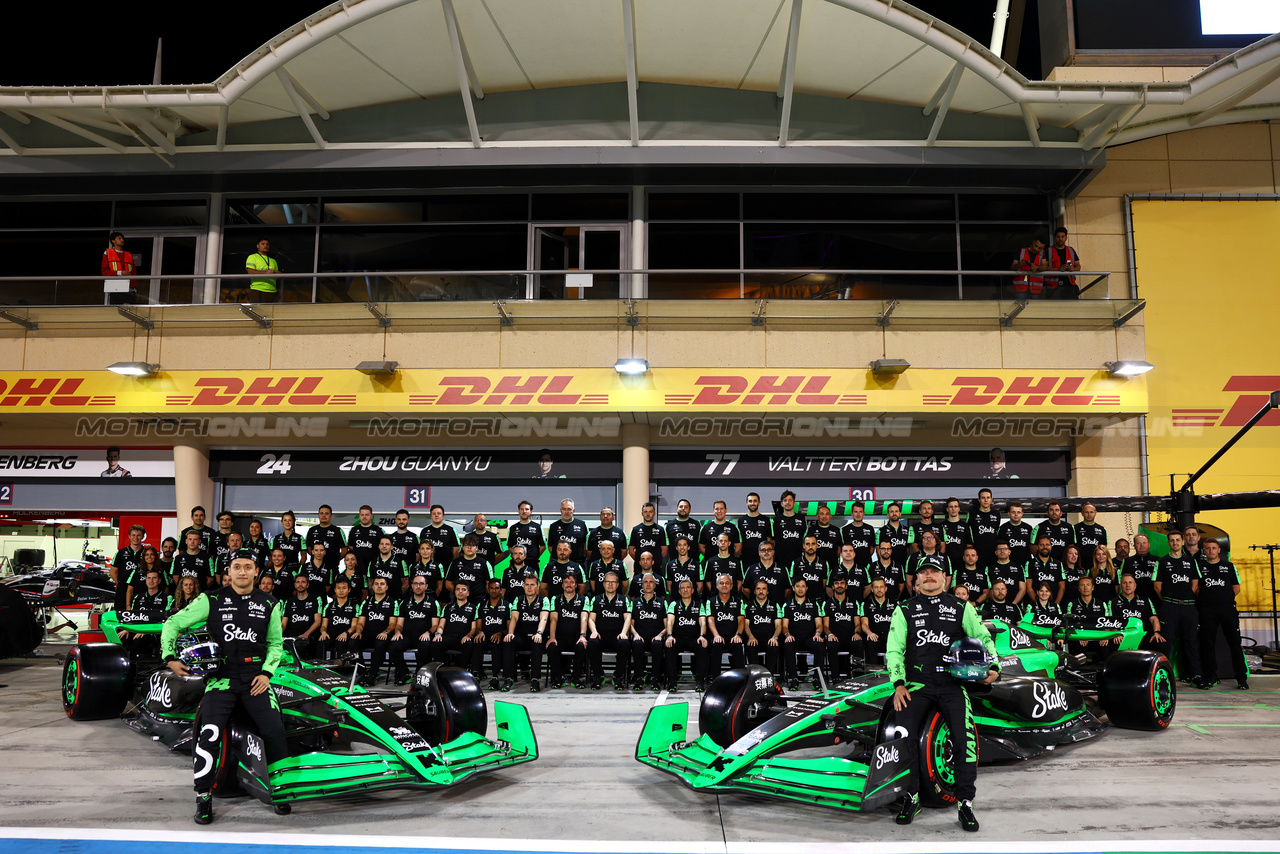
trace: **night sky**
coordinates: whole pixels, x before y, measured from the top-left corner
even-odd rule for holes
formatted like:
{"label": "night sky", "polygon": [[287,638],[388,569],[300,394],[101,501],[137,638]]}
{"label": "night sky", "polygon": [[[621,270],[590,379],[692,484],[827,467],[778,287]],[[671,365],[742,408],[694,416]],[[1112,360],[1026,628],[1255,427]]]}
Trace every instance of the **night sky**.
{"label": "night sky", "polygon": [[[5,10],[6,46],[0,53],[0,85],[123,85],[151,83],[157,39],[163,37],[162,84],[209,83],[275,35],[329,4],[320,0],[301,2],[297,0],[222,0],[218,3],[141,0],[119,0],[98,6],[101,12],[51,17],[52,3],[10,3]],[[917,5],[986,43],[990,37],[995,0],[917,0]],[[1035,14],[1036,0],[1028,0],[1022,51],[1017,64],[1024,75],[1039,77],[1038,27]]]}

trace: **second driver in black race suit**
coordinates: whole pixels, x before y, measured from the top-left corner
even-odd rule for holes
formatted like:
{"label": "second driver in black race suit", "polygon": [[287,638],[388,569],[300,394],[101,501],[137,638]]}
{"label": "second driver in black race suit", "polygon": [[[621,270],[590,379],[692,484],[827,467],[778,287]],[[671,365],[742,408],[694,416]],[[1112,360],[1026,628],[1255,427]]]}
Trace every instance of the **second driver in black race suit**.
{"label": "second driver in black race suit", "polygon": [[906,730],[905,742],[909,760],[903,803],[896,820],[899,825],[909,824],[920,810],[918,790],[920,782],[915,759],[919,737],[928,715],[935,707],[940,710],[950,730],[953,747],[955,783],[959,822],[966,832],[980,829],[972,810],[972,801],[976,794],[977,746],[972,740],[973,720],[967,691],[947,671],[943,660],[954,642],[968,636],[979,639],[993,660],[985,684],[993,683],[1000,676],[995,644],[974,607],[945,592],[946,575],[939,567],[925,563],[916,576],[916,595],[899,605],[892,616],[886,656],[889,673],[895,687],[893,703],[898,725]]}
{"label": "second driver in black race suit", "polygon": [[[188,606],[165,621],[161,636],[161,653],[169,669],[181,676],[189,675],[189,668],[176,656],[176,641],[181,634],[203,623],[210,639],[219,645],[223,663],[208,681],[197,715],[194,751],[195,787],[197,795],[195,822],[208,825],[213,819],[212,794],[219,766],[213,758],[219,754],[226,727],[237,705],[247,713],[262,740],[268,766],[285,758],[287,749],[282,718],[270,680],[281,660],[283,608],[277,600],[254,587],[257,569],[253,560],[246,556],[234,556],[228,567],[229,585],[198,597]],[[276,814],[286,814],[291,810],[288,804],[277,804]]]}

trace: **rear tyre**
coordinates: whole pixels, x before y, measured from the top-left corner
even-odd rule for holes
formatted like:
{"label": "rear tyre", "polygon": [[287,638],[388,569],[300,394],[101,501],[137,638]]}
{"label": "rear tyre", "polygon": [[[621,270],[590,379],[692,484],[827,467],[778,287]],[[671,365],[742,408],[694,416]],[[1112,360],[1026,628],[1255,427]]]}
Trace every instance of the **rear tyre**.
{"label": "rear tyre", "polygon": [[104,719],[120,715],[133,692],[134,668],[128,653],[121,645],[109,643],[79,644],[71,649],[64,663],[62,685],[62,698],[64,710],[71,719],[81,721]]}
{"label": "rear tyre", "polygon": [[487,704],[478,682],[470,672],[458,667],[432,664],[420,669],[407,696],[406,719],[431,745],[440,745],[457,738],[465,732],[472,732],[483,736],[487,729]]}
{"label": "rear tyre", "polygon": [[775,677],[768,669],[759,665],[730,670],[720,675],[709,687],[703,697],[699,712],[699,727],[701,733],[708,736],[722,748],[728,747],[753,729],[776,715],[781,693]]}
{"label": "rear tyre", "polygon": [[1162,654],[1146,651],[1122,651],[1114,654],[1106,661],[1098,678],[1098,697],[1111,725],[1122,728],[1151,731],[1159,731],[1168,727],[1176,709],[1176,681],[1171,664]]}

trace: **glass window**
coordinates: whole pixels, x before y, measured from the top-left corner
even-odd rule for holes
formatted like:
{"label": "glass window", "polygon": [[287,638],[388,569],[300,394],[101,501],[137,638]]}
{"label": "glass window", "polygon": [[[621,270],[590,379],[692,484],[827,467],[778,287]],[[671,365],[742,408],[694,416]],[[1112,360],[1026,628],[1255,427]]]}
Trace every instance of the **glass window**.
{"label": "glass window", "polygon": [[1045,221],[1051,218],[1047,196],[1036,194],[1010,194],[1006,195],[963,194],[959,195],[959,218],[963,221]]}
{"label": "glass window", "polygon": [[320,208],[318,200],[313,198],[302,198],[296,200],[284,201],[280,200],[232,199],[227,201],[225,219],[226,225],[288,225],[314,223],[319,222]]}
{"label": "glass window", "polygon": [[[101,269],[102,256],[107,247],[107,232],[103,230],[85,231],[0,233],[0,257],[5,257],[5,277],[65,275],[72,276],[98,276]],[[82,282],[16,281],[0,282],[0,305],[67,305],[104,304],[103,281],[96,279]]]}
{"label": "glass window", "polygon": [[[248,229],[242,228],[228,229],[224,235],[221,271],[225,274],[244,272],[246,258],[257,251],[256,242],[265,237],[270,243],[269,256],[276,260],[279,271],[287,273],[312,272],[315,258],[315,227]],[[310,302],[312,297],[312,280],[308,278],[277,279],[277,287],[283,301]],[[221,301],[241,301],[242,294],[249,286],[249,279],[223,279],[221,283],[222,295]]]}
{"label": "glass window", "polygon": [[954,196],[950,194],[924,195],[874,193],[789,193],[745,193],[743,199],[744,220],[953,220],[955,216]]}
{"label": "glass window", "polygon": [[736,223],[722,224],[673,224],[650,224],[648,236],[649,265],[651,269],[737,269],[739,265],[739,228]]}
{"label": "glass window", "polygon": [[690,192],[686,193],[650,193],[648,198],[649,220],[737,220],[739,216],[739,195],[735,193],[707,193]]}
{"label": "glass window", "polygon": [[[1047,242],[1048,223],[1036,223],[1001,225],[960,224],[961,266],[965,271],[1003,271],[1008,269],[1020,250],[1037,238]],[[1003,290],[1006,296],[1011,296],[1012,278],[1008,276],[980,275],[966,273],[963,279],[965,299],[998,298]]]}
{"label": "glass window", "polygon": [[383,198],[326,198],[324,204],[324,222],[383,223],[489,221],[528,221],[528,196],[524,194],[470,194],[416,197],[412,196],[395,196]]}
{"label": "glass window", "polygon": [[[74,227],[100,227],[106,230],[111,220],[111,201],[78,201],[72,202],[36,201],[24,202],[0,202],[0,228],[51,228]],[[107,235],[105,230],[101,237],[104,247]]]}
{"label": "glass window", "polygon": [[604,220],[623,221],[629,219],[629,195],[625,193],[546,193],[533,195],[532,210],[534,220],[553,222],[570,222]]}
{"label": "glass window", "polygon": [[116,228],[137,227],[161,227],[204,226],[207,221],[207,203],[203,200],[191,200],[160,200],[120,201],[116,203],[114,224]]}
{"label": "glass window", "polygon": [[813,268],[954,270],[956,261],[955,246],[955,226],[948,223],[907,225],[864,223],[856,224],[780,224],[746,223],[744,227],[744,265],[749,268],[806,267]]}

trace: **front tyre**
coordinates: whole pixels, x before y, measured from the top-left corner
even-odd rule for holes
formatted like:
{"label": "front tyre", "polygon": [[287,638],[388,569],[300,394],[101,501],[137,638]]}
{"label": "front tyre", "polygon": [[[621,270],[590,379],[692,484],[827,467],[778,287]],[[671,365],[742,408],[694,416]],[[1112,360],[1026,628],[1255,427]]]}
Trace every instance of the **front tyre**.
{"label": "front tyre", "polygon": [[1158,731],[1168,728],[1176,708],[1176,681],[1171,664],[1163,655],[1148,651],[1123,651],[1115,653],[1106,661],[1098,678],[1098,697],[1111,725],[1122,728],[1150,731]]}
{"label": "front tyre", "polygon": [[720,747],[727,748],[747,733],[777,714],[781,693],[774,676],[768,669],[759,665],[727,671],[719,676],[705,692],[699,711],[699,729]]}
{"label": "front tyre", "polygon": [[79,644],[70,650],[64,663],[62,683],[62,699],[64,711],[71,719],[81,721],[104,719],[120,715],[133,691],[134,667],[127,651],[121,645],[109,643]]}
{"label": "front tyre", "polygon": [[465,732],[471,732],[483,736],[487,730],[488,712],[483,692],[474,676],[462,668],[434,663],[420,669],[407,696],[406,718],[410,725],[432,745],[440,745],[457,738]]}

